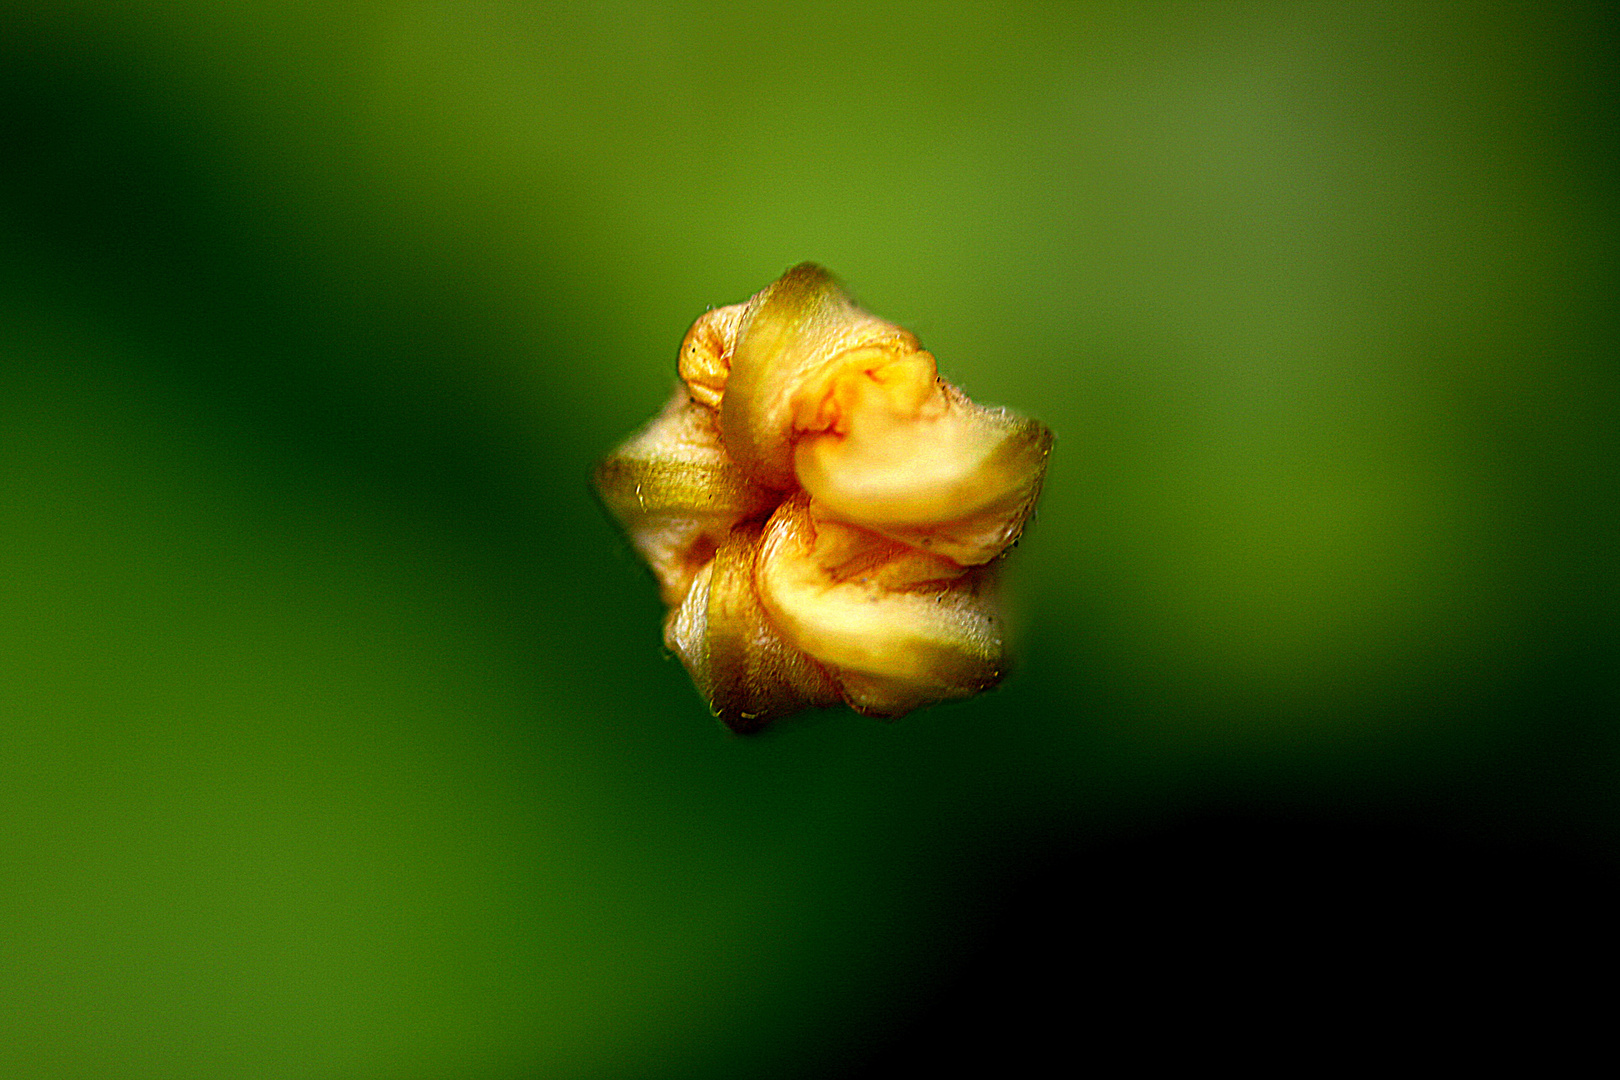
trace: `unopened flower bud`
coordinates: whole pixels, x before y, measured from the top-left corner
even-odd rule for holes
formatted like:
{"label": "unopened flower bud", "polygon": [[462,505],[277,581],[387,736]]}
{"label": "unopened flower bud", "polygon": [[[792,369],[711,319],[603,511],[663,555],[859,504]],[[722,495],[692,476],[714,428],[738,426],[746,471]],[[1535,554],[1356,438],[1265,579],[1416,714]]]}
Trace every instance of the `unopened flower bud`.
{"label": "unopened flower bud", "polygon": [[1034,420],[976,405],[938,375],[934,359],[910,332],[860,310],[825,269],[802,263],[744,304],[711,310],[694,323],[679,351],[682,385],[663,413],[597,466],[597,490],[655,573],[668,607],[664,641],[682,660],[717,715],[734,730],[751,730],[797,709],[843,702],[869,715],[897,716],[934,701],[971,696],[998,683],[1004,671],[1005,637],[996,601],[995,562],[1017,539],[1035,506],[1052,443],[1050,431]]}

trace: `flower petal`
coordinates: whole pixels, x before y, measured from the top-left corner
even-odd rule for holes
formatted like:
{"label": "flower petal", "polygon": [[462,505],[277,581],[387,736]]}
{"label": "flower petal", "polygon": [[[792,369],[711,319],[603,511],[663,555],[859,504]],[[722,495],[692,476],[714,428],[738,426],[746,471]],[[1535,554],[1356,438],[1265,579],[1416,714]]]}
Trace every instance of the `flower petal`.
{"label": "flower petal", "polygon": [[695,321],[684,339],[679,352],[678,371],[694,401],[718,410],[726,387],[739,324],[746,308],[744,303],[709,310]]}
{"label": "flower petal", "polygon": [[840,700],[839,690],[827,672],[777,634],[760,603],[755,586],[755,567],[762,529],[756,522],[736,526],[721,542],[711,562],[699,571],[683,603],[666,619],[665,644],[680,657],[715,715],[735,731],[755,730],[776,717],[809,707],[834,705]]}
{"label": "flower petal", "polygon": [[1037,500],[1053,440],[1044,425],[1009,412],[982,408],[942,381],[916,406],[881,381],[882,372],[845,371],[835,396],[846,403],[835,429],[802,437],[795,449],[796,474],[823,514],[861,525],[967,565],[984,563],[1000,555],[1017,539]]}
{"label": "flower petal", "polygon": [[791,449],[796,436],[808,430],[824,430],[834,422],[827,400],[837,371],[850,362],[846,354],[859,349],[872,365],[920,352],[915,336],[858,308],[826,270],[808,263],[797,266],[750,300],[740,320],[720,412],[727,451],[761,484],[784,491],[796,485]]}
{"label": "flower petal", "polygon": [[999,681],[1003,660],[1003,634],[989,568],[968,568],[852,525],[814,517],[808,497],[800,494],[782,505],[766,525],[756,572],[760,600],[783,638],[837,674],[852,707],[877,715],[899,715],[924,703],[976,694]]}
{"label": "flower petal", "polygon": [[594,478],[597,491],[658,577],[665,602],[676,605],[686,594],[694,575],[735,523],[749,517],[763,516],[779,496],[750,482],[745,473],[731,462],[723,447],[716,414],[678,391],[657,417],[597,466]]}

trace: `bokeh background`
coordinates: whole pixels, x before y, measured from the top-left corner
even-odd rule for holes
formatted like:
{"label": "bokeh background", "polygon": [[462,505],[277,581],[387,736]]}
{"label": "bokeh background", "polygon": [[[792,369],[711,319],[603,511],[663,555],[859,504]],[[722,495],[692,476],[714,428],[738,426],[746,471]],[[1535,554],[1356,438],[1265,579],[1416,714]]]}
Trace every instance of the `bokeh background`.
{"label": "bokeh background", "polygon": [[[1613,909],[1620,803],[1616,206],[1616,25],[1606,5],[1234,3],[1026,4],[36,2],[0,6],[0,1074],[22,1077],[662,1077],[854,1075],[937,1054],[1106,1045],[1120,1016],[1219,1010],[1236,975],[1271,980],[1270,1008],[1378,968],[1388,992],[1461,985],[1531,953],[1588,958]],[[660,647],[656,590],[588,492],[590,464],[662,404],[686,325],[809,258],[835,269],[869,308],[913,329],[973,398],[1038,414],[1059,436],[1041,512],[1012,561],[1022,664],[999,692],[889,723],[816,712],[754,739],[725,734]]]}

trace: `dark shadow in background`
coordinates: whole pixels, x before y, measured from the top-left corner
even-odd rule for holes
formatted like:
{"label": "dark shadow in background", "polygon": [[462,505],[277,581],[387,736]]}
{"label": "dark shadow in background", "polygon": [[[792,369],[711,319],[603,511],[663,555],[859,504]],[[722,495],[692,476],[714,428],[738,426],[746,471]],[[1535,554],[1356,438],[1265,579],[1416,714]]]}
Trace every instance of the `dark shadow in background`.
{"label": "dark shadow in background", "polygon": [[[167,103],[135,59],[91,42],[44,32],[30,36],[10,27],[0,46],[0,134],[9,150],[0,160],[0,208],[15,245],[11,273],[71,292],[64,298],[107,313],[119,331],[151,343],[156,378],[192,389],[200,400],[244,430],[269,433],[311,462],[334,462],[408,506],[483,530],[512,531],[529,516],[513,507],[516,449],[497,400],[444,378],[443,371],[473,370],[487,361],[493,328],[473,321],[453,282],[429,279],[406,250],[388,250],[384,236],[356,236],[368,252],[354,262],[341,299],[321,294],[294,236],[275,235],[275,224],[226,199],[205,150],[212,121],[191,102]],[[334,206],[331,225],[344,227],[342,207]]]}
{"label": "dark shadow in background", "polygon": [[1080,840],[1017,875],[994,899],[977,946],[949,985],[921,1007],[910,1023],[848,1070],[850,1076],[1039,1074],[1090,1071],[1091,1066],[1233,1052],[1245,1061],[1302,1054],[1298,1060],[1402,1053],[1480,1034],[1512,1044],[1551,1012],[1571,1031],[1557,1049],[1595,1040],[1607,976],[1620,958],[1613,913],[1620,908],[1620,878],[1613,865],[1563,842],[1512,838],[1493,830],[1470,835],[1389,818],[1211,808],[1166,825],[1101,842]]}
{"label": "dark shadow in background", "polygon": [[[109,40],[24,21],[0,23],[0,284],[99,319],[141,359],[107,375],[134,394],[178,395],[193,404],[200,422],[228,428],[250,472],[297,487],[313,475],[477,548],[484,563],[477,589],[511,616],[509,640],[542,642],[550,631],[534,614],[566,610],[581,650],[606,649],[618,643],[616,613],[649,601],[634,573],[604,583],[588,572],[611,530],[592,501],[566,416],[540,424],[496,384],[476,378],[501,356],[544,371],[584,355],[589,322],[572,302],[567,267],[536,289],[534,303],[556,331],[544,355],[514,337],[476,296],[479,283],[456,278],[407,240],[354,224],[338,193],[301,238],[221,190],[219,160],[204,148],[221,140],[201,102],[174,98],[134,53]],[[337,280],[304,250],[312,227],[326,246],[351,244]]]}

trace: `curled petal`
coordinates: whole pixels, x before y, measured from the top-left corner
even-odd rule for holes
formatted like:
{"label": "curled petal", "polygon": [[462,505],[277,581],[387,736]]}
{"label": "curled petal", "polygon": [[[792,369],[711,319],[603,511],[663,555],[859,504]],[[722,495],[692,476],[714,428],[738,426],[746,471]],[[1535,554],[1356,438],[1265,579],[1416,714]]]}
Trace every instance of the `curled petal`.
{"label": "curled petal", "polygon": [[598,465],[594,478],[596,489],[658,578],[665,603],[678,604],[685,596],[693,578],[736,522],[765,513],[779,496],[752,483],[724,452],[715,412],[689,399],[685,391],[678,391],[660,415]]}
{"label": "curled petal", "polygon": [[755,730],[774,718],[808,707],[836,704],[840,699],[838,688],[824,669],[782,639],[761,607],[755,585],[755,569],[762,530],[756,522],[736,526],[720,543],[712,560],[699,571],[683,603],[666,619],[665,645],[680,657],[715,715],[735,731]]}
{"label": "curled petal", "polygon": [[685,382],[692,399],[715,410],[720,407],[728,377],[739,323],[747,305],[736,304],[708,311],[695,321],[682,343],[679,354],[678,373]]}
{"label": "curled petal", "polygon": [[913,548],[856,526],[814,517],[808,497],[801,494],[779,507],[765,528],[756,573],[760,600],[784,639],[836,673],[851,705],[874,715],[899,715],[925,703],[975,694],[999,681],[1003,662],[1003,634],[988,568],[965,568],[948,559]]}
{"label": "curled petal", "polygon": [[881,380],[883,370],[843,372],[835,395],[844,403],[835,429],[801,438],[794,453],[798,478],[824,514],[862,525],[969,566],[996,558],[1017,539],[1036,502],[1053,439],[1044,425],[1009,412],[979,407],[949,384],[939,383],[927,394],[895,393]]}
{"label": "curled petal", "polygon": [[1044,425],[1009,412],[980,407],[938,376],[935,360],[907,331],[861,311],[823,269],[802,265],[750,301],[740,315],[709,313],[690,334],[724,351],[724,330],[734,328],[735,338],[721,384],[712,381],[719,364],[682,363],[690,386],[720,386],[722,429],[728,452],[764,485],[784,489],[802,486],[817,502],[820,514],[859,524],[969,565],[991,561],[1016,540],[1036,501],[1052,440]]}
{"label": "curled petal", "polygon": [[720,413],[726,446],[732,457],[762,484],[782,491],[794,487],[793,441],[804,431],[825,430],[836,421],[828,399],[837,371],[854,363],[876,366],[920,353],[920,347],[912,333],[858,309],[828,272],[812,264],[800,264],[750,300],[739,321]]}

